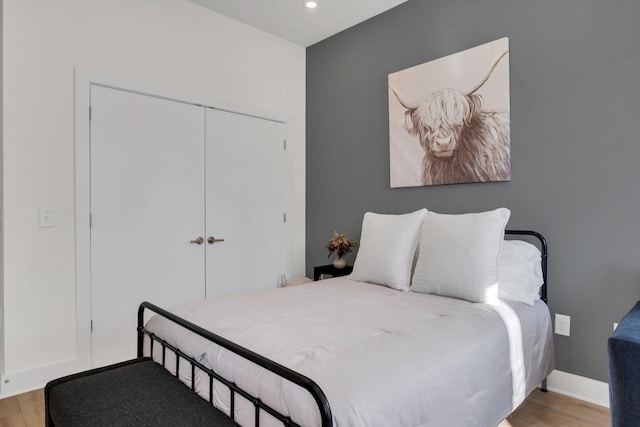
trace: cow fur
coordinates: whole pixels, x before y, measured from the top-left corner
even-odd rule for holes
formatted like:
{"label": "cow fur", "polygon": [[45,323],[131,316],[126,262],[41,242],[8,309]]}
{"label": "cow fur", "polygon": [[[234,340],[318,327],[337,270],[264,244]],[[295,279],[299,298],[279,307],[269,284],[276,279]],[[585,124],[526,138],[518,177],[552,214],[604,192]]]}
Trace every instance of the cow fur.
{"label": "cow fur", "polygon": [[471,124],[461,132],[460,139],[452,157],[443,159],[434,157],[427,149],[423,158],[423,170],[422,179],[423,185],[447,184],[471,182],[506,181],[510,179],[509,121],[508,114],[495,112],[480,112],[475,117]]}
{"label": "cow fur", "polygon": [[[478,95],[465,95],[452,89],[438,92],[425,97],[418,108],[408,109],[406,113],[404,127],[411,134],[418,137],[424,150],[422,180],[423,185],[450,184],[472,182],[505,181],[510,179],[510,153],[509,116],[507,112],[482,111],[482,98]],[[434,133],[450,135],[457,140],[453,153],[450,157],[440,158],[433,154]]]}

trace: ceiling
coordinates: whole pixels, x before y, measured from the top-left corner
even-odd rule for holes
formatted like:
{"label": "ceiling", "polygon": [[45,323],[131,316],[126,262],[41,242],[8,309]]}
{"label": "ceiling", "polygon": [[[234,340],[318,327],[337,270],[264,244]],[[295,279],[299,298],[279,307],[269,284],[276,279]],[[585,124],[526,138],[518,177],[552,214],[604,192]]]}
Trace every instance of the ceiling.
{"label": "ceiling", "polygon": [[309,46],[405,2],[406,0],[318,0],[318,7],[314,9],[305,8],[304,0],[189,0],[206,8],[287,40],[304,47]]}

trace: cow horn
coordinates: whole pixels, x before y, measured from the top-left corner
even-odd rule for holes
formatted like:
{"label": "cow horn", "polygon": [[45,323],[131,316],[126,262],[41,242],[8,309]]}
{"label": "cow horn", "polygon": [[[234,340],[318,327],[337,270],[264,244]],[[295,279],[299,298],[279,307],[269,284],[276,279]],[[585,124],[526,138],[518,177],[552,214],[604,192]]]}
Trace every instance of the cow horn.
{"label": "cow horn", "polygon": [[500,55],[493,63],[485,75],[468,90],[462,93],[468,96],[472,94],[478,90],[489,78],[496,67],[503,57],[507,55],[510,52],[507,50]]}
{"label": "cow horn", "polygon": [[396,97],[402,106],[407,109],[414,109],[418,107],[418,104],[415,104],[415,105],[405,98],[400,96],[394,89],[389,86],[389,87]]}

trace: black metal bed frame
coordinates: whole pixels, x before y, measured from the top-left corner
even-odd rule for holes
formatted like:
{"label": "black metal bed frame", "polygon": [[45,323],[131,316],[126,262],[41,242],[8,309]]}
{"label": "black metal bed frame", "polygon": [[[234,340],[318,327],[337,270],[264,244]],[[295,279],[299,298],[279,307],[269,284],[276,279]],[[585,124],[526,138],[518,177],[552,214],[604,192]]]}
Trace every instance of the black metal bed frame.
{"label": "black metal bed frame", "polygon": [[540,290],[540,299],[546,303],[547,303],[547,269],[548,247],[547,242],[544,236],[536,231],[528,230],[510,230],[505,230],[505,235],[513,235],[532,236],[538,239],[540,244],[541,258],[541,262],[543,278],[543,284]]}
{"label": "black metal bed frame", "polygon": [[[528,230],[505,230],[505,235],[511,235],[532,236],[538,239],[540,244],[541,259],[541,263],[543,278],[543,283],[540,290],[540,299],[547,305],[547,270],[548,248],[547,242],[544,236],[536,231]],[[543,379],[540,387],[541,391],[546,393],[548,391],[547,386],[547,378]]]}
{"label": "black metal bed frame", "polygon": [[284,426],[299,427],[290,417],[283,415],[265,403],[259,398],[243,390],[236,384],[228,380],[148,330],[144,326],[144,310],[147,309],[224,348],[252,362],[305,389],[314,399],[318,406],[320,413],[322,427],[332,427],[332,416],[329,403],[323,391],[313,380],[250,350],[175,315],[149,302],[142,302],[138,311],[138,340],[137,347],[138,357],[143,357],[144,337],[150,337],[150,355],[153,356],[153,347],[155,342],[162,346],[162,366],[166,368],[166,350],[168,349],[176,355],[175,376],[179,379],[179,367],[181,358],[191,364],[191,389],[195,392],[195,378],[196,368],[208,375],[209,379],[209,402],[213,405],[213,389],[214,379],[225,385],[230,390],[230,419],[235,420],[235,397],[236,393],[248,400],[255,406],[255,426],[260,427],[260,411],[263,410],[283,423]]}
{"label": "black metal bed frame", "polygon": [[[218,345],[248,360],[305,389],[314,399],[319,409],[322,427],[331,427],[333,423],[330,405],[324,393],[318,385],[311,379],[233,342],[173,314],[149,302],[142,302],[138,311],[138,338],[137,349],[138,357],[143,357],[144,337],[148,336],[150,340],[150,355],[153,356],[154,341],[162,347],[162,366],[166,368],[166,353],[167,349],[176,355],[175,376],[179,378],[180,359],[190,362],[191,370],[191,389],[195,392],[195,380],[196,368],[209,376],[209,402],[213,405],[213,385],[215,380],[225,385],[230,390],[230,419],[235,420],[235,395],[238,394],[253,404],[255,409],[255,426],[260,427],[260,411],[263,410],[283,423],[287,427],[299,427],[291,418],[280,413],[265,403],[259,398],[239,388],[237,384],[228,380],[148,330],[144,326],[144,314],[145,308]],[[540,243],[542,272],[544,281],[540,292],[540,298],[547,304],[547,265],[548,251],[546,239],[539,232],[528,230],[505,230],[505,235],[515,235],[532,236],[538,239]],[[541,384],[541,390],[547,392],[546,379]]]}

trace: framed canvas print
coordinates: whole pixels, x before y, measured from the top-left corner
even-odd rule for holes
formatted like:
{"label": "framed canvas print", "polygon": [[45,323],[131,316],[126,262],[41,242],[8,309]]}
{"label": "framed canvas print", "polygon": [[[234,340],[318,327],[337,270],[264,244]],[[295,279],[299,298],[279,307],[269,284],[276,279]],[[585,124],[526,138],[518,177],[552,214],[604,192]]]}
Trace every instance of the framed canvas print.
{"label": "framed canvas print", "polygon": [[479,182],[509,181],[511,176],[510,161],[509,49],[507,37],[388,75],[390,152],[390,184],[391,188]]}

